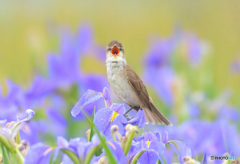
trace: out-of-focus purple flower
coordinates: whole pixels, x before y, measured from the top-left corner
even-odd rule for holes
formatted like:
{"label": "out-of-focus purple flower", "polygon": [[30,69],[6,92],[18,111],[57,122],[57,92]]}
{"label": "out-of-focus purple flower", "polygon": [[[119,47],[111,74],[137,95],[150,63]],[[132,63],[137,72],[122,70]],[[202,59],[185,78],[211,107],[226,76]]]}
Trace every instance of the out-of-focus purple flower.
{"label": "out-of-focus purple flower", "polygon": [[171,58],[171,54],[172,56],[174,51],[175,46],[175,42],[174,38],[171,38],[167,39],[162,39],[156,40],[150,44],[150,49],[147,53],[146,57],[144,61],[145,61],[145,66],[149,68],[153,68],[157,69],[165,66],[169,64]]}
{"label": "out-of-focus purple flower", "polygon": [[230,70],[234,73],[239,74],[240,72],[240,53],[232,62],[230,66]]}
{"label": "out-of-focus purple flower", "polygon": [[168,142],[168,135],[167,131],[163,130],[165,131],[160,132],[156,132],[154,133],[157,138],[159,142],[161,142],[165,144]]}
{"label": "out-of-focus purple flower", "polygon": [[19,108],[24,108],[24,103],[25,103],[23,94],[21,88],[12,82],[13,81],[8,80],[7,82],[8,88],[8,92],[6,96],[0,98],[0,110],[1,116],[0,114],[0,119],[6,119],[8,122],[11,121],[15,120],[17,115],[19,112]]}
{"label": "out-of-focus purple flower", "polygon": [[233,144],[235,141],[237,144],[240,136],[238,134],[237,136],[236,128],[230,124],[225,121],[221,120],[222,121],[216,121],[211,123],[202,121],[187,121],[178,127],[172,127],[168,128],[169,136],[170,138],[174,138],[182,140],[189,146],[194,154],[197,153],[197,154],[204,153],[204,152],[208,155],[214,155],[223,154],[230,151],[235,152],[239,149],[239,146]]}
{"label": "out-of-focus purple flower", "polygon": [[82,97],[81,97],[77,103],[73,108],[71,112],[72,116],[75,117],[77,116],[82,118],[83,116],[82,109],[85,112],[90,115],[92,114],[94,107],[96,112],[101,108],[103,108],[105,105],[104,98],[101,93],[97,92],[93,90],[88,90],[88,91],[84,93]]}
{"label": "out-of-focus purple flower", "polygon": [[112,125],[117,125],[119,129],[118,131],[119,131],[121,135],[124,135],[124,127],[127,123],[127,121],[125,117],[122,115],[124,114],[126,109],[125,110],[124,104],[114,104],[114,102],[110,108],[103,108],[99,110],[96,114],[94,118],[94,122],[98,129],[104,134],[107,139],[111,139],[111,131],[110,129]]}
{"label": "out-of-focus purple flower", "polygon": [[[76,138],[70,139],[69,143],[65,138],[62,137],[58,137],[57,142],[57,149],[67,149],[69,150],[77,156],[82,163],[84,161],[86,156],[90,150],[94,147],[99,145],[100,143],[100,142],[97,136],[95,134],[92,139],[92,142],[88,142],[86,139],[82,138]],[[68,158],[65,159],[68,160]]]}
{"label": "out-of-focus purple flower", "polygon": [[[120,164],[127,164],[127,159],[119,142],[112,141],[108,141],[110,142],[106,142],[108,143],[108,147],[109,147],[112,153],[115,158],[116,161]],[[98,157],[93,158],[91,161],[91,163],[97,164],[106,160],[107,158],[105,151],[103,149],[103,153]]]}
{"label": "out-of-focus purple flower", "polygon": [[230,67],[231,71],[235,73],[240,73],[240,62],[238,62],[234,61],[234,63],[233,61]]}
{"label": "out-of-focus purple flower", "polygon": [[80,74],[79,69],[79,57],[77,56],[78,55],[73,53],[70,53],[66,54],[62,54],[58,56],[52,54],[48,56],[49,65],[49,69],[50,77],[52,81],[52,83],[62,85],[68,85],[74,82],[78,79]]}
{"label": "out-of-focus purple flower", "polygon": [[102,75],[88,74],[82,74],[80,78],[79,79],[79,83],[78,81],[79,87],[79,92],[80,94],[84,92],[89,89],[94,90],[99,92],[102,91],[102,88],[107,87],[108,87],[108,82],[106,78]]}
{"label": "out-of-focus purple flower", "polygon": [[[96,44],[94,40],[93,33],[94,33],[92,27],[88,24],[84,23],[86,24],[80,26],[78,31],[77,36],[74,43],[75,47],[79,50],[77,51],[81,53],[84,55],[91,55],[98,59],[102,60],[100,61],[105,61],[105,47],[100,46]],[[90,87],[89,89],[91,89]]]}
{"label": "out-of-focus purple flower", "polygon": [[0,141],[7,149],[11,150],[15,149],[16,144],[15,143],[15,138],[20,129],[23,128],[25,122],[29,121],[33,117],[35,113],[30,109],[29,108],[26,112],[26,115],[20,119],[18,117],[17,121],[13,121],[9,123],[6,124],[6,127],[0,127]]}
{"label": "out-of-focus purple flower", "polygon": [[110,107],[112,104],[111,97],[110,96],[109,89],[106,87],[104,87],[103,92],[103,96],[107,104],[107,107]]}
{"label": "out-of-focus purple flower", "polygon": [[[26,113],[25,117],[23,119],[19,120],[19,122],[23,122],[31,120],[35,115],[35,112],[33,110],[29,109],[27,109],[25,113]],[[19,118],[18,117],[18,119],[19,119]]]}
{"label": "out-of-focus purple flower", "polygon": [[193,103],[188,103],[187,106],[188,104],[189,113],[191,118],[198,118],[200,114],[200,110],[198,105]]}
{"label": "out-of-focus purple flower", "polygon": [[32,146],[31,146],[26,155],[25,158],[24,164],[42,164],[49,163],[51,156],[53,148],[47,146],[42,143],[38,143],[36,144]]}
{"label": "out-of-focus purple flower", "polygon": [[174,105],[173,104],[174,99],[173,96],[173,86],[174,80],[176,77],[176,76],[173,70],[169,67],[163,67],[158,69],[146,68],[144,75],[144,78],[148,84],[150,84],[155,89],[158,94],[163,100],[164,102],[170,106]]}
{"label": "out-of-focus purple flower", "polygon": [[143,153],[139,159],[139,162],[143,164],[146,163],[155,164],[159,159],[162,160],[161,157],[162,156],[165,149],[165,144],[159,141],[156,135],[152,133],[147,133],[147,134],[139,136],[139,137],[135,139],[135,143],[131,149],[130,155],[131,157],[129,158],[131,158],[139,152],[145,150],[147,151]]}
{"label": "out-of-focus purple flower", "polygon": [[236,109],[230,106],[225,106],[219,111],[218,116],[218,120],[225,120],[229,121],[236,122],[240,119],[240,114],[238,110],[239,109]]}
{"label": "out-of-focus purple flower", "polygon": [[184,163],[183,158],[186,157],[192,157],[191,149],[186,145],[187,144],[181,141],[176,140],[172,140],[168,142],[170,143],[169,144],[174,151],[178,156],[178,158],[179,162]]}
{"label": "out-of-focus purple flower", "polygon": [[92,28],[89,24],[85,24],[80,27],[79,28],[77,35],[77,37],[75,39],[75,45],[74,45],[79,51],[79,52],[83,53],[87,53],[87,52],[91,51],[94,46],[93,32]]}
{"label": "out-of-focus purple flower", "polygon": [[[21,138],[29,142],[30,145],[34,144],[40,141],[41,135],[41,134],[45,134],[50,131],[49,126],[46,121],[39,121],[36,120],[32,121],[24,125],[22,131],[21,129],[20,134]],[[51,132],[52,134],[52,131]]]}
{"label": "out-of-focus purple flower", "polygon": [[208,49],[207,44],[199,40],[196,35],[190,33],[187,33],[182,35],[182,41],[183,44],[186,48],[186,52],[188,56],[188,61],[191,65],[195,66],[200,64],[202,60],[204,55],[206,54]]}
{"label": "out-of-focus purple flower", "polygon": [[[29,107],[37,107],[35,106],[38,105],[39,106],[44,99],[50,94],[52,93],[54,88],[54,84],[52,83],[48,80],[40,76],[37,76],[34,80],[31,87],[24,93],[24,96],[28,104],[28,108],[30,104],[32,105]],[[34,106],[33,105],[33,104],[37,104]]]}
{"label": "out-of-focus purple flower", "polygon": [[144,110],[138,110],[138,111],[134,117],[127,122],[133,125],[138,125],[139,128],[142,128],[145,123],[145,117]]}
{"label": "out-of-focus purple flower", "polygon": [[49,108],[48,110],[47,108],[47,115],[51,122],[51,125],[50,123],[48,128],[50,132],[50,128],[52,132],[54,132],[55,135],[65,135],[66,130],[67,126],[67,122],[66,120],[58,110],[53,108]]}

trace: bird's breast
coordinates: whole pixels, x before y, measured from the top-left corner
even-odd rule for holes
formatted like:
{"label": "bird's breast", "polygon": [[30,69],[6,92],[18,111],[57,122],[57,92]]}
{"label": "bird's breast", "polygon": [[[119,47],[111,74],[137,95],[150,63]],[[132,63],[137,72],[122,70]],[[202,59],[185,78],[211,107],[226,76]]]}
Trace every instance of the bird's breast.
{"label": "bird's breast", "polygon": [[139,104],[138,96],[135,93],[135,92],[130,85],[127,80],[126,74],[124,72],[124,67],[118,66],[114,65],[116,66],[108,66],[107,68],[108,80],[111,87],[117,96],[129,105],[132,106],[138,106]]}

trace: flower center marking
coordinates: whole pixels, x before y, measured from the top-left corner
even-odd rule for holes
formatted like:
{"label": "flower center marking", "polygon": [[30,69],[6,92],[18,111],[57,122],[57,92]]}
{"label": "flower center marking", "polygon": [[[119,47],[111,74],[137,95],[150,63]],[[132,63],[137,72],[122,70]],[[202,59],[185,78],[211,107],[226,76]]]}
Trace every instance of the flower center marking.
{"label": "flower center marking", "polygon": [[147,144],[147,148],[149,148],[151,142],[149,141],[147,141],[146,144]]}
{"label": "flower center marking", "polygon": [[111,123],[117,115],[120,115],[118,113],[114,111],[112,115],[112,117],[110,121]]}

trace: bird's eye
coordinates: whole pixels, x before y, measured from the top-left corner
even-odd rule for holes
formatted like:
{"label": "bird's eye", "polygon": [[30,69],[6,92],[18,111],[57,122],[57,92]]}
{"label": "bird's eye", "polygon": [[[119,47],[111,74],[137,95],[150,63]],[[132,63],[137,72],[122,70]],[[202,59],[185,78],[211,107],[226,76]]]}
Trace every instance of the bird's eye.
{"label": "bird's eye", "polygon": [[107,51],[111,51],[113,49],[109,48],[108,47]]}
{"label": "bird's eye", "polygon": [[119,50],[122,51],[124,49],[120,47]]}

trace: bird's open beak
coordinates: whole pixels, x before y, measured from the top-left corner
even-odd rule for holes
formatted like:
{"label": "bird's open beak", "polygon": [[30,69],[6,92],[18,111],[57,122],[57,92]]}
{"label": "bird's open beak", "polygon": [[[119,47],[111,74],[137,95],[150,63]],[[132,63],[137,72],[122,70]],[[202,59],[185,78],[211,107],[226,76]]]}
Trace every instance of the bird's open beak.
{"label": "bird's open beak", "polygon": [[116,47],[118,46],[114,46],[111,51],[111,52],[114,56],[115,58],[119,53],[120,52],[119,49]]}

